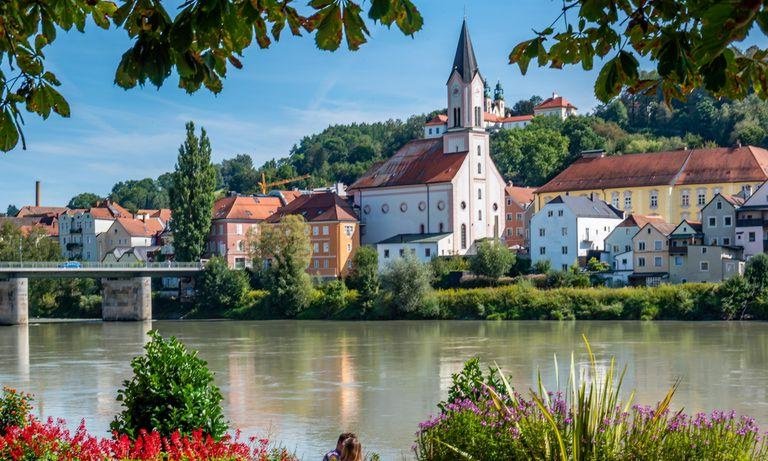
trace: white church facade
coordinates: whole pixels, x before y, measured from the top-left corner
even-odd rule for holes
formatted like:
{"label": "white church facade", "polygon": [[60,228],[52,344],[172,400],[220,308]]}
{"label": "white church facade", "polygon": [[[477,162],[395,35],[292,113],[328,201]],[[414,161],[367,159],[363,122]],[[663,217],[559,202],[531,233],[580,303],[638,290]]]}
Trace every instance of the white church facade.
{"label": "white church facade", "polygon": [[504,181],[490,156],[489,137],[485,121],[485,83],[479,71],[467,27],[464,22],[447,86],[448,113],[439,120],[444,123],[425,126],[425,138],[410,141],[388,160],[373,167],[348,188],[361,218],[362,230],[361,243],[378,247],[381,267],[408,251],[425,261],[435,256],[468,254],[474,252],[475,242],[482,239],[500,237],[504,229]]}

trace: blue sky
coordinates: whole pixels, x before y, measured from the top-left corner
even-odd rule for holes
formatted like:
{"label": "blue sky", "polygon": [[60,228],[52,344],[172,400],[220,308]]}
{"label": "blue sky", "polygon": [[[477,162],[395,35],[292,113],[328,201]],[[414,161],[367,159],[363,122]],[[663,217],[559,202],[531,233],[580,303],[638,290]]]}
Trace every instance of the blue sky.
{"label": "blue sky", "polygon": [[288,35],[268,50],[251,49],[245,56],[243,70],[231,69],[222,92],[217,97],[203,90],[191,96],[179,89],[173,75],[162,88],[146,87],[126,91],[113,84],[114,69],[130,43],[122,31],[103,31],[91,26],[86,33],[62,33],[47,54],[47,65],[62,80],[61,92],[71,101],[72,117],[65,120],[54,115],[45,122],[27,114],[26,133],[28,148],[0,155],[0,212],[9,204],[24,205],[34,202],[34,180],[43,181],[43,205],[65,205],[71,197],[83,191],[106,195],[116,181],[154,177],[174,168],[178,148],[184,137],[184,121],[191,120],[208,130],[216,162],[241,153],[249,153],[257,165],[271,158],[286,156],[290,148],[303,136],[317,132],[332,124],[402,118],[445,106],[445,82],[449,73],[465,7],[471,34],[481,72],[492,84],[501,79],[508,104],[536,93],[545,97],[554,91],[567,97],[584,113],[596,105],[592,89],[596,71],[584,72],[579,66],[558,70],[532,68],[523,77],[516,66],[507,65],[508,55],[513,45],[532,36],[531,27],[542,29],[556,17],[562,2],[551,0],[488,1],[484,0],[417,0],[425,19],[424,29],[412,38],[380,26],[371,26],[371,40],[357,52],[342,50],[332,53],[317,50],[311,37],[295,38]]}

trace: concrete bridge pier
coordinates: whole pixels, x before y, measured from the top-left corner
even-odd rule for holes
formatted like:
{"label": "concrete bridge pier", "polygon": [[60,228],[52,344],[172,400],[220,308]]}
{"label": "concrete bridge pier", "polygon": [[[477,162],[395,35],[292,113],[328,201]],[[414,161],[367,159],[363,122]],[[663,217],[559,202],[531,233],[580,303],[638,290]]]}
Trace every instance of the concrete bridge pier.
{"label": "concrete bridge pier", "polygon": [[24,325],[28,324],[28,278],[11,278],[6,280],[0,280],[0,325]]}
{"label": "concrete bridge pier", "polygon": [[135,277],[128,279],[102,279],[102,320],[107,321],[140,321],[151,320],[152,311],[151,277]]}

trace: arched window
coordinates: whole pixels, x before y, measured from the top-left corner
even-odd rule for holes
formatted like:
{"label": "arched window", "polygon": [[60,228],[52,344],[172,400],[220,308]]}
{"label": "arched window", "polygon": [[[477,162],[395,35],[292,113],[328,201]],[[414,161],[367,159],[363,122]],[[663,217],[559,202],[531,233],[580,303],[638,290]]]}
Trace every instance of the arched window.
{"label": "arched window", "polygon": [[611,195],[611,203],[613,207],[618,209],[619,207],[619,193],[617,192],[613,192]]}
{"label": "arched window", "polygon": [[462,223],[461,228],[460,238],[461,240],[461,248],[466,250],[467,246],[467,242],[466,225]]}
{"label": "arched window", "polygon": [[477,147],[477,155],[479,156],[483,155],[482,154],[481,146],[479,144]]}
{"label": "arched window", "polygon": [[654,190],[650,192],[650,207],[653,208],[657,208],[658,206],[658,191]]}
{"label": "arched window", "polygon": [[482,166],[481,162],[478,162],[477,165],[477,172],[478,174],[482,174]]}
{"label": "arched window", "polygon": [[478,221],[482,221],[482,210],[478,210]]}
{"label": "arched window", "polygon": [[439,224],[439,232],[444,232],[444,225],[441,221]]}
{"label": "arched window", "polygon": [[477,197],[478,199],[482,199],[482,189],[480,188],[478,188],[477,193]]}
{"label": "arched window", "polygon": [[425,233],[425,226],[424,224],[420,224],[420,233],[423,234]]}
{"label": "arched window", "polygon": [[238,251],[242,252],[245,251],[245,246],[243,241],[241,240],[237,242],[237,247]]}
{"label": "arched window", "polygon": [[479,127],[482,126],[482,122],[481,109],[479,106],[476,106],[474,110],[475,110],[475,126]]}

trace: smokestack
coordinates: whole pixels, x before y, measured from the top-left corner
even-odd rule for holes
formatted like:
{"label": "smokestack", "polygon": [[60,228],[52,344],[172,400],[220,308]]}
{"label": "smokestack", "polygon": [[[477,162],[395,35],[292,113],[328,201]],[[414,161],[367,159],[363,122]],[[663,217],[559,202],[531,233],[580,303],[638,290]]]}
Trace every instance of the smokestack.
{"label": "smokestack", "polygon": [[41,184],[39,180],[38,179],[35,183],[35,204],[36,208],[41,206]]}

